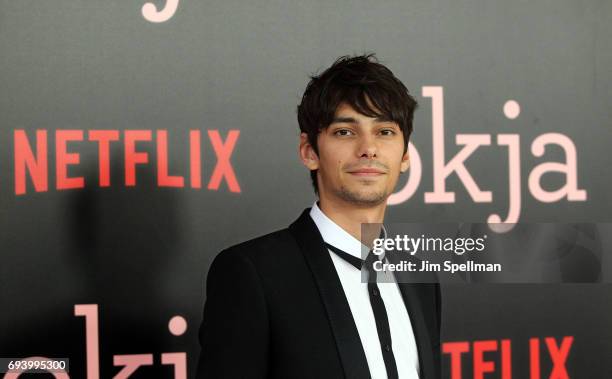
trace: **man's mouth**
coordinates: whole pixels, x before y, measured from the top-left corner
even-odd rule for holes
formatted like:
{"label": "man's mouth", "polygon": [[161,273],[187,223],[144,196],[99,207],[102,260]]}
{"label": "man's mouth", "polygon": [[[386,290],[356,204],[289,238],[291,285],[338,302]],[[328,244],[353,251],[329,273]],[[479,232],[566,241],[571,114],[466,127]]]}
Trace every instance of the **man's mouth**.
{"label": "man's mouth", "polygon": [[359,168],[361,169],[357,169],[349,171],[350,174],[358,176],[364,176],[366,177],[377,176],[385,174],[385,172],[379,169],[373,168]]}

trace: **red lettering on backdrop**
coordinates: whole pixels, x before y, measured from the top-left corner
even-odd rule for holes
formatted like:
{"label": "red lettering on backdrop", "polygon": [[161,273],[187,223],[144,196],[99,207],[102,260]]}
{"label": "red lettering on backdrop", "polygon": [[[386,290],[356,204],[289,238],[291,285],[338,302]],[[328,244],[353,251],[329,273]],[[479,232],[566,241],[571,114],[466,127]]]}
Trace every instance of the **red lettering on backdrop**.
{"label": "red lettering on backdrop", "polygon": [[[157,130],[155,134],[156,156],[150,158],[149,153],[137,150],[137,142],[151,142],[153,137],[153,130],[124,130],[123,135],[123,143],[125,186],[131,187],[136,185],[136,166],[150,164],[152,159],[156,159],[157,183],[158,187],[185,187],[185,175],[171,175],[169,171],[168,134],[167,130]],[[14,149],[15,195],[25,194],[27,190],[27,177],[29,176],[36,192],[48,191],[48,153],[54,154],[48,151],[47,130],[36,130],[36,142],[31,144],[25,130],[14,130]],[[226,181],[231,192],[242,192],[230,160],[240,134],[239,130],[230,130],[224,142],[218,130],[208,130],[208,136],[217,160],[211,175],[208,190],[218,190],[222,181]],[[68,166],[80,164],[80,154],[69,152],[69,142],[74,143],[84,140],[85,130],[55,130],[55,182],[57,190],[76,188],[82,188],[86,185],[84,177],[68,177]],[[109,187],[111,183],[111,143],[121,141],[119,130],[89,130],[87,136],[87,141],[97,143],[98,153],[99,187]],[[201,132],[197,130],[189,130],[189,151],[188,156],[190,183],[192,188],[202,188],[202,173]]]}
{"label": "red lettering on backdrop", "polygon": [[157,154],[158,176],[158,187],[184,187],[184,178],[180,176],[170,176],[168,173],[168,154],[167,131],[163,130],[157,130]]}
{"label": "red lettering on backdrop", "polygon": [[136,176],[135,172],[136,164],[141,164],[148,163],[148,153],[139,152],[141,153],[135,151],[135,141],[151,141],[151,130],[125,130],[125,186],[136,186]]}
{"label": "red lettering on backdrop", "polygon": [[565,364],[573,341],[573,336],[568,336],[563,338],[561,345],[559,348],[556,345],[555,339],[549,337],[545,338],[545,342],[549,351],[553,365],[553,369],[550,376],[550,379],[569,379],[569,376],[566,370]]}
{"label": "red lettering on backdrop", "polygon": [[240,192],[240,188],[236,179],[235,174],[229,160],[234,148],[239,135],[241,131],[235,130],[231,130],[229,133],[225,143],[223,143],[217,130],[209,130],[208,133],[210,139],[217,157],[217,163],[208,185],[208,189],[218,190],[222,178],[225,177],[231,192]]}
{"label": "red lettering on backdrop", "polygon": [[67,172],[67,166],[77,164],[81,161],[78,153],[67,153],[67,141],[83,141],[83,130],[58,130],[56,133],[56,186],[58,190],[79,188],[83,188],[85,184],[83,177],[68,177]]}
{"label": "red lettering on backdrop", "polygon": [[486,341],[475,341],[473,344],[473,361],[474,379],[484,379],[484,373],[491,373],[495,371],[495,367],[494,362],[490,361],[485,361],[483,356],[486,351],[497,351],[497,341],[493,340]]}
{"label": "red lettering on backdrop", "polygon": [[450,359],[451,379],[461,379],[462,375],[461,354],[469,352],[469,342],[447,342],[443,344],[443,353],[450,354]]}
{"label": "red lettering on backdrop", "polygon": [[[501,369],[501,379],[512,379],[512,359],[511,340],[505,339],[500,341],[500,349],[501,363],[499,369],[495,367],[494,361],[484,361],[484,352],[498,352],[498,340],[472,341],[473,361],[473,379],[484,379],[494,374],[498,378]],[[554,338],[550,337],[545,338],[545,343],[551,358],[553,366],[549,375],[544,377],[550,379],[570,379],[566,368],[566,364],[574,337],[570,336],[565,336],[558,347]],[[470,342],[466,341],[456,341],[442,343],[442,353],[450,355],[450,379],[461,379],[463,374],[461,358],[463,354],[470,352]],[[529,343],[529,379],[541,379],[540,338],[530,338]],[[517,377],[526,379],[527,373],[519,373]]]}
{"label": "red lettering on backdrop", "polygon": [[540,379],[540,361],[539,338],[532,338],[529,340],[530,362],[530,379]]}
{"label": "red lettering on backdrop", "polygon": [[116,130],[91,130],[89,133],[89,140],[98,142],[98,153],[99,167],[99,187],[108,187],[110,184],[110,142],[119,140],[119,132]]}
{"label": "red lettering on backdrop", "polygon": [[47,145],[47,134],[46,130],[36,130],[36,157],[33,153],[24,130],[15,130],[14,135],[14,139],[15,159],[14,163],[15,177],[15,195],[25,194],[26,190],[26,170],[30,171],[30,176],[36,192],[47,191],[48,187]]}
{"label": "red lettering on backdrop", "polygon": [[512,379],[511,356],[511,341],[507,339],[501,341],[501,348],[502,356],[501,361],[502,375],[502,379]]}
{"label": "red lettering on backdrop", "polygon": [[190,161],[191,173],[190,171],[191,187],[194,188],[201,188],[201,134],[199,130],[191,130],[189,135],[190,135]]}

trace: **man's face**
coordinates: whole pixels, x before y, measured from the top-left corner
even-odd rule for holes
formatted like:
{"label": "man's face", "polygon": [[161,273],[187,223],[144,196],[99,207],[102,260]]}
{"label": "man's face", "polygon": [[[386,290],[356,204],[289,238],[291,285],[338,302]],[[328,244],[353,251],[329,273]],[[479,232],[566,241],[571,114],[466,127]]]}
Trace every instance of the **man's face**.
{"label": "man's face", "polygon": [[301,136],[300,151],[303,162],[311,170],[317,170],[319,197],[332,202],[343,202],[358,206],[372,206],[384,203],[395,187],[399,174],[407,170],[409,165],[408,154],[404,152],[404,139],[398,124],[388,120],[368,117],[357,112],[348,104],[343,103],[337,108],[333,122],[319,133],[317,141],[319,154],[317,155],[309,144],[305,132]]}

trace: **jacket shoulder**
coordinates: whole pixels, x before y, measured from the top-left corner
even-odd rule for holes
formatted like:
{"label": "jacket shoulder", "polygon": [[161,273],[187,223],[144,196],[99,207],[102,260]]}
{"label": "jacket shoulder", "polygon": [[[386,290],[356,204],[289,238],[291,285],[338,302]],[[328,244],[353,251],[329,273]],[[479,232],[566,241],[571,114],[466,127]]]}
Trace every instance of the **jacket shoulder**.
{"label": "jacket shoulder", "polygon": [[255,263],[263,260],[278,259],[289,251],[298,246],[294,238],[291,234],[288,228],[284,228],[240,243],[227,248],[220,252],[215,259],[232,260],[238,260],[247,259]]}
{"label": "jacket shoulder", "polygon": [[298,218],[291,224],[287,227],[258,237],[232,246],[221,251],[213,260],[213,264],[222,265],[235,263],[239,265],[241,264],[252,265],[265,271],[269,268],[273,268],[280,269],[284,267],[293,267],[297,264],[303,263],[304,257],[302,253],[303,247],[303,242],[299,242],[296,237],[296,233],[300,233],[305,229],[309,227],[308,222],[313,224],[309,226],[316,228],[309,217],[310,208],[306,208]]}

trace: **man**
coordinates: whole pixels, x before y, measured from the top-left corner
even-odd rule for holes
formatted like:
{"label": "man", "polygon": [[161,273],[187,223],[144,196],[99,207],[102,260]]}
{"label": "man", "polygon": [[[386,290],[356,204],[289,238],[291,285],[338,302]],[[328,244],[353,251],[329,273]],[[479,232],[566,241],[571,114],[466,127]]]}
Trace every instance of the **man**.
{"label": "man", "polygon": [[400,173],[409,169],[407,148],[416,103],[402,83],[372,55],[340,58],[319,76],[312,77],[298,108],[298,120],[301,131],[299,151],[302,162],[310,171],[318,201],[287,228],[224,250],[213,261],[207,279],[207,297],[199,336],[202,350],[198,367],[198,378],[422,378],[431,379],[440,377],[440,294],[438,284],[363,283],[361,279],[361,223],[383,223],[387,197],[393,192]]}

